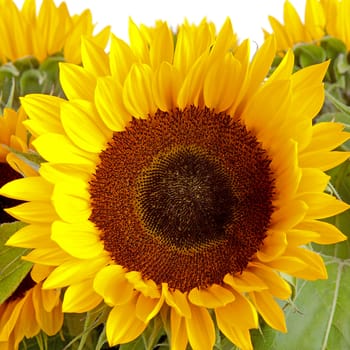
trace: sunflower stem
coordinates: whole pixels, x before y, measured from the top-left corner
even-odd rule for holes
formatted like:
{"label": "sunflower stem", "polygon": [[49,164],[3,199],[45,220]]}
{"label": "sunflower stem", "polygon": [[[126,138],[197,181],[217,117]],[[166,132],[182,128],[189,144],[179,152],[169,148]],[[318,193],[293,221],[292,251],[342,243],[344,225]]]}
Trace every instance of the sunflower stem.
{"label": "sunflower stem", "polygon": [[83,350],[88,336],[89,335],[89,331],[91,327],[91,313],[87,311],[84,323],[84,330],[83,330],[81,338],[78,349],[76,350]]}

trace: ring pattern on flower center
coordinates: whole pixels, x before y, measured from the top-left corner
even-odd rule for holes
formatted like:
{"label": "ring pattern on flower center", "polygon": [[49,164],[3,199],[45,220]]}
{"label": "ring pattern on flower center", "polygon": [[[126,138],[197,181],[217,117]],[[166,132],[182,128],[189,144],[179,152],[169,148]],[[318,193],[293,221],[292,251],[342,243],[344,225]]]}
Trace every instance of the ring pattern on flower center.
{"label": "ring pattern on flower center", "polygon": [[273,210],[274,180],[269,157],[253,133],[249,132],[240,121],[236,121],[224,113],[216,113],[210,109],[191,106],[181,110],[177,109],[167,112],[159,111],[145,119],[132,119],[125,131],[115,133],[107,147],[100,155],[100,161],[90,181],[91,213],[90,219],[100,231],[104,246],[115,263],[121,265],[131,271],[139,271],[145,279],[152,279],[158,284],[165,282],[171,287],[185,292],[197,287],[205,287],[214,283],[221,284],[226,273],[234,274],[243,270],[262,244],[267,232]]}

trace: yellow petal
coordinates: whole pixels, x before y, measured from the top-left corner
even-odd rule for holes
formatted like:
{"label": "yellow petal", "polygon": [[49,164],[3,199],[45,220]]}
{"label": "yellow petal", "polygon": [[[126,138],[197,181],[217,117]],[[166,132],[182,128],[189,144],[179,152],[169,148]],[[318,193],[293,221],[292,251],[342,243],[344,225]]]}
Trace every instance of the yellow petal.
{"label": "yellow petal", "polygon": [[76,146],[63,134],[58,134],[48,133],[38,137],[38,138],[33,141],[33,145],[38,151],[46,160],[56,163],[77,164],[96,165],[97,161],[97,156],[89,152],[84,151]]}
{"label": "yellow petal", "polygon": [[60,218],[64,221],[71,223],[86,222],[91,214],[91,210],[88,191],[86,187],[87,185],[84,181],[80,181],[80,179],[76,179],[76,181],[69,183],[58,183],[55,187],[54,191],[52,195],[52,201],[54,205],[56,211]]}
{"label": "yellow petal", "polygon": [[98,271],[104,266],[106,262],[106,258],[102,258],[91,260],[87,265],[85,260],[80,260],[71,258],[67,261],[59,264],[51,273],[45,281],[43,287],[47,289],[59,288],[71,285],[85,281],[85,280],[93,278]]}
{"label": "yellow petal", "polygon": [[77,258],[86,259],[94,258],[100,255],[105,250],[102,241],[100,240],[99,233],[95,227],[91,222],[77,223],[70,224],[62,221],[57,220],[52,225],[52,230],[51,239],[54,241],[63,249],[68,253]]}
{"label": "yellow petal", "polygon": [[16,199],[24,200],[29,201],[49,201],[50,199],[53,188],[53,186],[42,178],[38,176],[28,177],[14,180],[5,184],[0,191],[1,195]]}
{"label": "yellow petal", "polygon": [[190,345],[195,350],[212,350],[215,342],[215,330],[213,322],[209,313],[207,309],[202,307],[192,306],[190,303],[192,318],[185,318],[186,329]]}
{"label": "yellow petal", "polygon": [[224,280],[225,283],[229,285],[237,291],[241,293],[243,293],[251,291],[256,291],[263,290],[268,288],[266,284],[258,277],[253,273],[247,270],[243,270],[242,273],[234,275],[229,274],[225,275]]}
{"label": "yellow petal", "polygon": [[86,37],[82,37],[81,54],[82,58],[82,62],[85,69],[91,73],[96,76],[104,76],[109,74],[109,62],[108,57],[102,47],[96,44],[94,40]]}
{"label": "yellow petal", "polygon": [[195,305],[204,307],[209,308],[214,308],[226,305],[234,300],[234,296],[232,292],[227,289],[226,288],[216,284],[214,284],[206,288],[201,289],[195,288],[189,292],[188,297],[189,301]]}
{"label": "yellow petal", "polygon": [[307,152],[300,154],[299,162],[301,167],[309,168],[319,168],[324,171],[335,167],[348,159],[350,155],[349,152],[335,151],[331,151],[318,150],[311,152]]}
{"label": "yellow petal", "polygon": [[178,290],[169,290],[167,286],[164,284],[162,285],[163,295],[164,293],[166,303],[173,308],[174,308],[179,315],[188,318],[192,317],[191,316],[191,311],[190,304],[187,299],[187,295]]}
{"label": "yellow petal", "polygon": [[309,208],[306,215],[306,219],[319,219],[328,217],[333,216],[340,213],[345,211],[345,210],[349,209],[349,205],[341,201],[330,195],[323,193],[302,193],[298,198],[306,203]]}
{"label": "yellow petal", "polygon": [[147,324],[138,319],[136,315],[136,296],[131,299],[129,303],[121,305],[115,306],[110,312],[106,324],[106,333],[108,342],[110,346],[114,346],[118,344],[128,343],[138,337],[146,328]]}
{"label": "yellow petal", "polygon": [[287,230],[293,227],[304,219],[308,208],[304,201],[298,200],[294,200],[287,203],[283,206],[275,211],[272,215],[271,220],[272,221],[271,225],[271,229],[278,231]]}
{"label": "yellow petal", "polygon": [[[63,322],[63,315],[61,307],[61,303],[59,300],[59,293],[52,291],[41,291],[41,285],[37,285],[33,291],[33,303],[35,311],[35,316],[39,326],[46,334],[50,335],[54,335],[59,331],[62,326]],[[55,293],[57,304],[50,311],[46,311],[44,305],[44,298],[48,296],[51,292],[51,294]]]}
{"label": "yellow petal", "polygon": [[178,314],[173,308],[171,308],[170,313],[171,332],[170,333],[170,348],[174,350],[186,350],[188,341],[188,338],[186,330],[185,319]]}
{"label": "yellow petal", "polygon": [[26,120],[24,124],[29,127],[30,131],[36,136],[49,132],[64,132],[60,120],[60,105],[64,100],[60,98],[54,96],[41,94],[31,94],[21,98],[21,103],[27,114],[30,118],[30,120]]}
{"label": "yellow petal", "polygon": [[291,294],[291,288],[289,284],[280,276],[274,271],[270,268],[262,264],[254,262],[249,269],[261,279],[268,286],[268,290],[272,293],[271,294],[281,299],[288,299]]}
{"label": "yellow petal", "polygon": [[164,111],[168,111],[172,109],[176,106],[176,102],[180,87],[180,80],[179,73],[175,67],[167,62],[162,62],[161,64],[155,73],[154,78],[152,84],[153,95],[155,103],[159,109]]}
{"label": "yellow petal", "polygon": [[298,189],[299,194],[300,193],[307,192],[323,192],[325,189],[329,181],[330,177],[330,176],[326,175],[324,172],[319,169],[315,168],[303,168],[302,170],[302,174]]}
{"label": "yellow petal", "polygon": [[130,284],[132,284],[134,289],[141,292],[144,296],[154,298],[158,298],[158,300],[161,296],[158,285],[153,281],[154,280],[148,279],[148,280],[143,278],[140,272],[136,271],[130,271],[125,274],[125,278],[129,281]]}
{"label": "yellow petal", "polygon": [[340,230],[335,226],[326,222],[313,220],[304,221],[296,227],[303,230],[309,230],[313,231],[317,233],[319,237],[312,240],[319,244],[331,244],[343,241],[347,239],[347,236],[340,232]]}
{"label": "yellow petal", "polygon": [[66,290],[64,294],[63,304],[62,307],[64,312],[73,313],[71,312],[78,313],[85,312],[89,311],[93,309],[103,301],[102,297],[95,292],[93,288],[93,279],[88,279],[88,280],[78,283],[70,285]]}
{"label": "yellow petal", "polygon": [[149,53],[150,59],[151,68],[155,69],[160,66],[161,62],[172,62],[174,53],[174,45],[173,34],[172,32],[166,23],[162,23],[157,29],[154,34],[153,40],[150,45],[150,49]]}
{"label": "yellow petal", "polygon": [[235,301],[223,307],[215,309],[216,320],[219,328],[230,341],[240,348],[246,350],[253,350],[253,348],[250,337],[249,329],[258,327],[258,318],[256,310],[250,302],[243,296],[237,293]]}
{"label": "yellow petal", "polygon": [[249,293],[254,303],[256,308],[259,313],[264,319],[268,325],[275,329],[285,333],[287,330],[286,326],[284,313],[280,307],[269,292],[263,292],[257,292]]}
{"label": "yellow petal", "polygon": [[148,116],[148,114],[152,114],[156,111],[156,107],[153,100],[152,91],[152,73],[151,69],[148,65],[144,64],[134,64],[131,68],[129,73],[125,80],[123,90],[123,100],[126,108],[129,113],[135,117],[144,118]]}
{"label": "yellow petal", "polygon": [[51,233],[51,223],[45,224],[40,223],[38,224],[32,224],[25,226],[13,234],[6,243],[6,245],[25,248],[45,248],[52,246],[50,237]]}
{"label": "yellow petal", "polygon": [[27,255],[22,257],[23,260],[30,261],[34,263],[41,264],[47,266],[57,266],[64,263],[70,259],[69,255],[63,251],[55,244],[57,246],[53,248],[52,247],[48,248],[38,248],[33,250],[28,254]]}
{"label": "yellow petal", "polygon": [[113,131],[120,131],[124,130],[126,125],[131,119],[131,115],[126,109],[123,102],[122,93],[122,85],[118,83],[109,77],[100,77],[97,81],[95,92],[95,102],[97,110],[102,120],[109,129]]}
{"label": "yellow petal", "polygon": [[136,316],[141,320],[146,323],[148,323],[151,319],[157,315],[161,308],[164,302],[164,297],[162,294],[161,298],[153,298],[147,297],[140,293],[137,300],[136,307]]}
{"label": "yellow petal", "polygon": [[109,265],[100,270],[96,275],[94,282],[94,288],[104,299],[107,304],[111,306],[120,305],[128,303],[131,299],[133,295],[133,286],[126,280],[125,276],[125,272],[123,268],[119,265]]}
{"label": "yellow petal", "polygon": [[108,141],[111,139],[112,135],[111,131],[108,132],[106,127],[98,117],[95,109],[92,103],[85,101],[78,101],[76,100],[61,104],[61,116],[62,124],[68,137],[69,137],[72,142],[80,148],[88,152],[97,153],[104,149]]}
{"label": "yellow petal", "polygon": [[262,261],[270,261],[283,254],[287,246],[286,234],[281,231],[270,231],[265,239],[264,238],[263,244],[257,252],[257,258]]}
{"label": "yellow petal", "polygon": [[112,34],[111,41],[111,46],[109,58],[110,58],[110,69],[112,76],[115,76],[119,84],[123,84],[125,79],[128,74],[133,63],[134,63],[138,60],[127,43],[123,41]]}
{"label": "yellow petal", "polygon": [[213,64],[212,64],[205,78],[204,83],[203,90],[204,102],[206,106],[213,109],[217,112],[225,111],[233,104],[239,92],[241,85],[239,79],[236,77],[241,75],[241,63],[230,53],[225,54],[224,61],[218,60]]}
{"label": "yellow petal", "polygon": [[36,202],[27,202],[11,208],[4,210],[7,212],[18,220],[23,221],[29,223],[50,223],[57,219],[58,217],[52,205],[48,202],[34,201]]}
{"label": "yellow petal", "polygon": [[78,99],[84,99],[89,101],[93,100],[94,91],[96,84],[96,78],[90,73],[82,67],[74,64],[66,63],[59,63],[60,75],[60,80],[62,88],[66,96],[69,100]]}

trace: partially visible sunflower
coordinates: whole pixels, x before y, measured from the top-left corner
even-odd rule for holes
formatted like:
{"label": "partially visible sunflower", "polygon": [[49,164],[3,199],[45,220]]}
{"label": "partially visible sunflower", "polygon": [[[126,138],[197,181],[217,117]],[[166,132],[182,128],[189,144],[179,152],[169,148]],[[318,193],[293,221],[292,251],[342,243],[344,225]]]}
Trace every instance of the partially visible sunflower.
{"label": "partially visible sunflower", "polygon": [[0,350],[17,350],[20,343],[24,337],[29,338],[34,337],[42,330],[48,335],[54,335],[61,329],[63,322],[62,304],[59,290],[46,290],[42,289],[42,278],[51,269],[44,266],[35,265],[30,274],[27,275],[15,291],[4,303],[0,305]]}
{"label": "partially visible sunflower", "polygon": [[[10,214],[29,224],[14,234],[6,244],[33,249],[24,259],[51,267],[52,271],[43,284],[44,289],[67,287],[63,302],[64,312],[84,312],[92,309],[102,301],[111,307],[106,324],[107,339],[110,345],[130,342],[144,331],[151,319],[160,315],[169,330],[170,349],[185,349],[188,343],[196,350],[212,349],[215,342],[214,313],[217,326],[228,339],[242,349],[252,349],[249,330],[258,327],[258,313],[273,328],[286,332],[284,313],[275,299],[289,299],[292,290],[279,272],[310,280],[328,278],[321,256],[307,249],[307,243],[331,244],[347,239],[335,226],[318,220],[345,211],[350,206],[323,192],[330,178],[323,172],[348,159],[349,153],[332,151],[350,137],[339,123],[311,124],[324,100],[323,78],[329,62],[312,66],[293,73],[293,53],[289,51],[273,74],[266,80],[276,49],[274,37],[268,38],[250,62],[249,42],[245,41],[238,45],[231,24],[228,19],[217,35],[213,25],[203,21],[197,26],[186,23],[179,27],[175,44],[173,34],[166,23],[161,23],[150,37],[131,22],[131,45],[113,36],[109,54],[90,44],[83,56],[83,67],[61,63],[60,80],[68,101],[45,95],[28,95],[21,101],[30,118],[23,123],[36,138],[32,144],[47,162],[41,164],[40,176],[15,180],[1,188],[0,194],[28,202],[7,210]],[[46,110],[46,118],[42,118],[42,110]]]}
{"label": "partially visible sunflower", "polygon": [[[350,50],[350,23],[347,16],[350,12],[350,0],[306,0],[304,22],[300,17],[295,8],[289,0],[286,0],[284,4],[284,23],[279,22],[276,18],[269,16],[269,20],[273,33],[276,37],[277,45],[277,50],[282,53],[300,43],[317,43],[326,36],[331,36],[343,41],[346,45],[348,50]],[[272,35],[265,30],[265,37]]]}
{"label": "partially visible sunflower", "polygon": [[[25,176],[33,176],[37,175],[37,171],[24,160],[17,156],[14,150],[23,153],[29,152],[30,138],[26,129],[22,123],[27,117],[22,107],[17,112],[11,109],[7,108],[4,111],[4,115],[0,117],[0,181],[1,186],[12,180]],[[13,218],[3,210],[18,203],[17,201],[0,196],[0,223],[13,221]]]}
{"label": "partially visible sunflower", "polygon": [[1,112],[6,107],[19,108],[19,97],[31,93],[42,93],[63,96],[61,88],[58,82],[58,62],[63,61],[77,64],[81,63],[84,50],[81,46],[82,36],[90,38],[94,44],[104,49],[109,39],[109,27],[105,27],[98,34],[94,34],[94,26],[90,10],[85,10],[81,15],[70,15],[64,2],[57,7],[53,0],[43,0],[38,13],[36,9],[35,0],[25,0],[21,11],[12,0],[0,0],[0,36],[2,40],[0,50],[0,87],[1,91],[0,108]]}
{"label": "partially visible sunflower", "polygon": [[66,62],[81,64],[81,36],[84,35],[92,37],[98,46],[105,47],[109,34],[109,28],[105,28],[98,34],[93,33],[95,25],[92,22],[92,16],[90,10],[85,10],[81,15],[70,15],[70,14],[64,1],[57,7],[53,0],[43,0],[40,9],[37,14],[35,0],[25,0],[22,9],[18,8],[13,0],[0,0],[0,37],[2,38],[0,50],[0,60],[3,64],[9,61],[13,62],[24,57],[29,56],[35,57],[40,62],[44,61],[49,56],[61,53]]}

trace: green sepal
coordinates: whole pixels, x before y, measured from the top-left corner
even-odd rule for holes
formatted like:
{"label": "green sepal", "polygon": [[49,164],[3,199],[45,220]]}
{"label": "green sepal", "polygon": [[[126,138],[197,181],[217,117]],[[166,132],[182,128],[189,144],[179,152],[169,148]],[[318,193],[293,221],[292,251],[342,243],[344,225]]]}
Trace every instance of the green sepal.
{"label": "green sepal", "polygon": [[327,58],[333,59],[337,57],[340,54],[344,54],[348,51],[344,42],[338,39],[333,37],[328,36],[323,38],[322,37],[320,44],[322,48],[326,51],[326,54]]}
{"label": "green sepal", "polygon": [[327,56],[326,52],[322,47],[312,44],[300,44],[295,47],[294,52],[297,64],[301,67],[306,67],[311,65],[320,63],[324,62],[327,58]]}
{"label": "green sepal", "polygon": [[26,225],[23,223],[18,221],[11,223],[5,223],[0,225],[0,300],[0,304],[7,300],[14,292],[32,268],[32,263],[22,260],[21,257],[29,252],[29,249],[27,249],[5,246],[6,241],[17,231]]}

